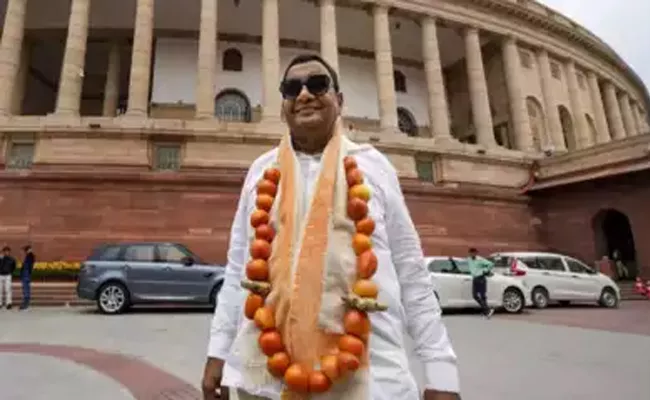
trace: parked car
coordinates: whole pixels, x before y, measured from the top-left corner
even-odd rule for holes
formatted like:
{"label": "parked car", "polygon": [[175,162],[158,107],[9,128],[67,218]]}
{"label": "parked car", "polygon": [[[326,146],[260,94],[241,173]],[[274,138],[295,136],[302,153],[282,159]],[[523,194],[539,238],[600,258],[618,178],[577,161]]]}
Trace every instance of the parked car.
{"label": "parked car", "polygon": [[106,314],[116,314],[124,312],[132,305],[158,303],[177,303],[215,305],[218,293],[223,283],[225,268],[217,265],[211,265],[204,262],[183,245],[175,243],[122,243],[118,244],[105,244],[97,247],[82,265],[78,276],[77,295],[81,298],[95,301],[99,310]]}
{"label": "parked car", "polygon": [[[442,309],[457,308],[479,308],[472,295],[472,280],[466,259],[453,257],[426,257],[425,260],[431,273],[434,277],[435,291]],[[501,274],[495,274],[488,277],[487,294],[489,307],[501,308],[510,313],[519,313],[527,306],[531,305],[530,298],[530,291],[523,280]]]}
{"label": "parked car", "polygon": [[553,300],[567,305],[572,302],[597,302],[604,307],[614,308],[618,306],[620,301],[620,290],[616,283],[609,277],[588,266],[584,263],[574,258],[560,254],[541,252],[506,252],[492,254],[490,258],[495,262],[495,271],[511,275],[513,268],[525,272],[520,278],[531,288],[532,302],[536,308],[545,308]]}

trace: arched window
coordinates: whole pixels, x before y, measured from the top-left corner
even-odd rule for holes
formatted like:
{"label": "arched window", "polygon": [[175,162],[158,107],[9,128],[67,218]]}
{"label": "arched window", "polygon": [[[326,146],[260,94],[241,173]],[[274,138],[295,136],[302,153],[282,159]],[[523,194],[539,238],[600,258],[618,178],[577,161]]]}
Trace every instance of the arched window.
{"label": "arched window", "polygon": [[533,146],[536,151],[542,151],[546,139],[545,116],[540,102],[533,96],[526,97],[527,110],[533,138]]}
{"label": "arched window", "polygon": [[398,122],[398,126],[400,131],[406,134],[411,137],[415,137],[418,136],[418,130],[417,125],[413,116],[408,110],[402,107],[397,107]]}
{"label": "arched window", "polygon": [[393,74],[394,80],[394,88],[396,92],[406,93],[407,91],[406,78],[404,74],[400,71],[398,70],[394,70]]}
{"label": "arched window", "polygon": [[592,118],[589,114],[585,113],[585,117],[588,126],[592,141],[594,144],[598,143],[598,132],[596,128],[595,124]]}
{"label": "arched window", "polygon": [[572,151],[576,149],[576,144],[572,118],[570,113],[566,107],[561,104],[558,109],[565,145],[568,151]]}
{"label": "arched window", "polygon": [[222,65],[222,69],[225,71],[234,71],[239,72],[243,70],[243,59],[242,55],[240,51],[234,48],[229,48],[223,52]]}
{"label": "arched window", "polygon": [[244,94],[237,90],[233,89],[225,89],[216,96],[215,103],[215,116],[220,120],[225,121],[246,122],[250,122],[251,118],[251,109],[249,100]]}

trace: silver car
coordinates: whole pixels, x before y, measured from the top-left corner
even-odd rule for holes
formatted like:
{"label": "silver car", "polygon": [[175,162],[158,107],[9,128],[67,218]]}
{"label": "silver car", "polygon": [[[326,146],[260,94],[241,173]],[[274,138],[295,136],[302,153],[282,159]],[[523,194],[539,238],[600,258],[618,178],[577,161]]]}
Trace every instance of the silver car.
{"label": "silver car", "polygon": [[206,264],[183,245],[175,243],[121,243],[100,245],[82,265],[78,276],[77,293],[78,297],[95,301],[99,310],[106,314],[117,314],[125,311],[133,304],[174,303],[216,305],[216,300],[224,280],[225,267]]}

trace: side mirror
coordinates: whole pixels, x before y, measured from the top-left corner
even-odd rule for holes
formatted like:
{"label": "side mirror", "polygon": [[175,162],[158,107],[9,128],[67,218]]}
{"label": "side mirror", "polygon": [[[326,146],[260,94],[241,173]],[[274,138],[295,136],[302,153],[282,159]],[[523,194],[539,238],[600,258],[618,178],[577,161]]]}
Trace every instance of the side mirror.
{"label": "side mirror", "polygon": [[182,264],[187,267],[194,265],[195,261],[193,258],[194,257],[187,256],[189,257],[184,257],[182,260]]}

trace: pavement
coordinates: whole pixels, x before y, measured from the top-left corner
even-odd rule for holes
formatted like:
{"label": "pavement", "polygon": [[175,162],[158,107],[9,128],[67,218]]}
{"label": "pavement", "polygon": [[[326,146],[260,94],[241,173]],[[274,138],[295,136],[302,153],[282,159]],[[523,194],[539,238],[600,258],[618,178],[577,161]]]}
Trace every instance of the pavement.
{"label": "pavement", "polygon": [[[101,316],[91,308],[35,308],[24,312],[0,310],[0,400],[15,400],[47,398],[51,400],[164,400],[192,400],[200,398],[198,389],[204,361],[211,314],[204,310],[137,309],[127,315]],[[459,359],[463,400],[597,400],[649,398],[650,386],[650,302],[628,302],[615,311],[589,307],[530,310],[521,315],[497,315],[488,321],[474,313],[456,313],[443,317]],[[421,368],[414,360],[412,367],[417,379],[421,381]]]}

